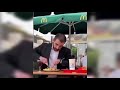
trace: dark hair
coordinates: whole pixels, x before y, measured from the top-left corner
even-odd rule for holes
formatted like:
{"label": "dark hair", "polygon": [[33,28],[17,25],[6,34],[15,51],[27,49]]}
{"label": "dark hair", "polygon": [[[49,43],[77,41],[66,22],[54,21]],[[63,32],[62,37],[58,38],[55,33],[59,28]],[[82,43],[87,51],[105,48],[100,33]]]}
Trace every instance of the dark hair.
{"label": "dark hair", "polygon": [[62,42],[66,42],[66,36],[63,34],[60,33],[56,34],[56,35],[54,39],[59,39],[61,43]]}

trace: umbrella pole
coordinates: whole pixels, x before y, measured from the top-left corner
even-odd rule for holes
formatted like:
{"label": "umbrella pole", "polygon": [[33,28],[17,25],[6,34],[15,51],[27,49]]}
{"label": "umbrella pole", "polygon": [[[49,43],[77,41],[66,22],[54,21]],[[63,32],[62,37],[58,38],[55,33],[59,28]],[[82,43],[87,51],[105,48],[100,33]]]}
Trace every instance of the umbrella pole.
{"label": "umbrella pole", "polygon": [[[0,41],[2,37],[2,33],[4,32],[2,31],[2,12],[0,12]],[[1,43],[1,42],[0,43]],[[0,44],[1,45],[1,44]]]}
{"label": "umbrella pole", "polygon": [[71,25],[69,21],[69,49],[71,49]]}

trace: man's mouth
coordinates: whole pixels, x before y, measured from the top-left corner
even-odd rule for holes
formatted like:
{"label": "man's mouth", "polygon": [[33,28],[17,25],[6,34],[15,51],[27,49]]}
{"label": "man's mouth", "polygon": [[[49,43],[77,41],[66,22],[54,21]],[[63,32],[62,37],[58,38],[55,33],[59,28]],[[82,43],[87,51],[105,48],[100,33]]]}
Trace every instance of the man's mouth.
{"label": "man's mouth", "polygon": [[59,49],[55,49],[55,51],[59,51]]}

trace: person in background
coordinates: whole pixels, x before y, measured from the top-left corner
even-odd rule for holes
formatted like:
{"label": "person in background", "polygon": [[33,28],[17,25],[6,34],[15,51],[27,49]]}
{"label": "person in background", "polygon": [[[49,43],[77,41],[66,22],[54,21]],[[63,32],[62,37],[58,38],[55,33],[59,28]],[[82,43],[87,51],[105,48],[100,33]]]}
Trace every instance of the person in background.
{"label": "person in background", "polygon": [[33,42],[28,40],[22,40],[20,43],[9,50],[6,51],[2,53],[0,53],[0,78],[32,78],[33,65],[32,64],[33,59],[32,58],[32,54]]}
{"label": "person in background", "polygon": [[120,52],[117,56],[116,63],[117,66],[115,70],[108,75],[108,78],[120,78]]}
{"label": "person in background", "polygon": [[84,57],[81,58],[81,61],[82,67],[86,67],[87,69],[87,50],[86,48]]}
{"label": "person in background", "polygon": [[62,34],[58,33],[53,40],[52,43],[41,43],[43,44],[37,47],[33,50],[34,52],[34,61],[36,62],[38,59],[40,62],[41,64],[42,62],[41,69],[42,70],[48,67],[50,68],[63,69],[69,68],[69,60],[71,57],[71,50],[65,47],[64,48],[65,41],[66,43],[66,38],[64,34]]}

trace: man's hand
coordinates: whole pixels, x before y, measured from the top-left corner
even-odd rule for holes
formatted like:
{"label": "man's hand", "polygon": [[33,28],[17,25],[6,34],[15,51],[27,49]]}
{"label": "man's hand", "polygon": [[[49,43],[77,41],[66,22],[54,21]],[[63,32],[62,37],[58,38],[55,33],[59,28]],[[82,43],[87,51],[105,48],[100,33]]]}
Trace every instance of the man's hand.
{"label": "man's hand", "polygon": [[60,60],[58,59],[54,61],[52,67],[53,68],[55,68],[56,65],[60,63]]}
{"label": "man's hand", "polygon": [[23,72],[19,70],[15,70],[13,73],[13,77],[16,78],[32,78],[32,76],[27,73]]}
{"label": "man's hand", "polygon": [[60,60],[58,59],[56,60],[55,60],[53,64],[56,65],[60,63]]}
{"label": "man's hand", "polygon": [[47,58],[45,58],[41,56],[39,57],[40,61],[41,62],[47,65],[48,65],[48,61]]}

